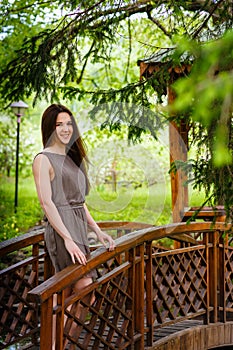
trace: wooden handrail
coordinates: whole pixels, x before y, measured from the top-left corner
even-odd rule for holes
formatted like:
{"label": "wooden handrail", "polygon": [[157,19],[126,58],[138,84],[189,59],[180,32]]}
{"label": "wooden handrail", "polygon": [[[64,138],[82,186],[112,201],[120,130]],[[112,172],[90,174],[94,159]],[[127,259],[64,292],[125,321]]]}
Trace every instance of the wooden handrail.
{"label": "wooden handrail", "polygon": [[[28,246],[39,242],[44,240],[44,234],[45,226],[39,226],[28,232],[13,238],[0,242],[0,257],[5,255],[16,250],[21,249]],[[97,222],[101,229],[110,230],[115,230],[119,229],[126,230],[136,230],[148,227],[152,227],[151,224],[142,223],[138,222],[118,221],[102,221],[104,222]]]}
{"label": "wooden handrail", "polygon": [[[57,273],[49,279],[32,290],[29,293],[28,297],[32,300],[36,300],[42,302],[51,297],[55,293],[67,287],[75,281],[77,281],[77,274],[79,279],[80,279],[91,270],[108,260],[130,249],[140,245],[148,241],[158,240],[165,237],[173,237],[177,238],[181,241],[192,243],[193,244],[198,242],[186,234],[191,233],[200,232],[200,227],[202,232],[206,231],[207,232],[212,230],[212,226],[211,223],[200,223],[192,223],[188,225],[185,223],[180,223],[178,224],[174,224],[158,227],[151,227],[132,232],[115,240],[116,246],[116,250],[109,252],[103,246],[91,253],[91,256],[86,265],[79,265],[75,264],[68,267]],[[230,225],[226,226],[223,224],[219,223],[215,225],[215,229],[230,229]],[[119,226],[115,225],[118,229]]]}
{"label": "wooden handrail", "polygon": [[2,257],[14,251],[17,251],[21,249],[40,242],[44,241],[44,228],[40,226],[37,230],[33,230],[29,232],[7,240],[0,242],[0,257]]}

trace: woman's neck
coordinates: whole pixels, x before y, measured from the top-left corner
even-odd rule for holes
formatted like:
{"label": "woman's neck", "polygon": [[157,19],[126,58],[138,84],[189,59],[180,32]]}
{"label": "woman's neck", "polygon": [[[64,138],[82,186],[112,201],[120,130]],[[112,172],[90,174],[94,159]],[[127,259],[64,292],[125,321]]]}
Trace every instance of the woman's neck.
{"label": "woman's neck", "polygon": [[64,147],[60,147],[57,145],[54,145],[50,146],[44,149],[44,151],[45,151],[58,154],[65,155],[66,155],[66,148]]}

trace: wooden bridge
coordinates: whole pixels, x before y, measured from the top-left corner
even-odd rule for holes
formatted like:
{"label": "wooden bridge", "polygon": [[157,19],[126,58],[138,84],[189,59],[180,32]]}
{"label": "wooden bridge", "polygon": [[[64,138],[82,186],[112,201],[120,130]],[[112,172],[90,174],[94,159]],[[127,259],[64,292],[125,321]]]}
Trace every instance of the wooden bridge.
{"label": "wooden bridge", "polygon": [[[44,232],[43,228],[2,243],[0,247],[1,265],[0,279],[1,283],[0,306],[0,349],[6,349],[15,344],[17,349],[36,349],[47,350],[52,349],[52,330],[56,324],[56,350],[69,349],[137,349],[176,350],[233,349],[233,254],[231,226],[223,223],[187,223],[173,224],[161,227],[152,227],[137,223],[112,223],[100,223],[101,227],[116,237],[116,249],[112,252],[107,251],[102,247],[93,247],[91,257],[86,266],[73,265],[54,275],[44,242]],[[65,299],[65,289],[94,268],[97,272],[97,280],[77,294]],[[167,250],[159,245],[159,240],[169,236],[174,242],[175,247],[179,241],[179,248]],[[76,325],[75,334],[70,330]]]}

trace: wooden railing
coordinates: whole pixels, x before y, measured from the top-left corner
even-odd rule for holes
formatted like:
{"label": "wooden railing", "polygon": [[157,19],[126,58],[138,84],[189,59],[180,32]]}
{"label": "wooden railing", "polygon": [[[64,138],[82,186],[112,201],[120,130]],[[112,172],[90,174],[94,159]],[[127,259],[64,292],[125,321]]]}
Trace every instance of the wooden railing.
{"label": "wooden railing", "polygon": [[[39,227],[30,232],[20,236],[0,243],[0,332],[0,349],[4,349],[14,344],[22,344],[22,348],[26,344],[38,344],[40,330],[39,326],[40,322],[38,304],[29,302],[27,298],[29,291],[46,280],[53,275],[53,268],[44,244],[44,227]],[[123,222],[103,222],[99,224],[103,229],[107,230],[111,229],[115,238],[132,231],[151,226],[146,224]],[[93,246],[92,251],[97,247]]]}
{"label": "wooden railing", "polygon": [[[231,239],[230,226],[223,223],[192,223],[188,225],[183,223],[159,227],[149,227],[141,229],[141,224],[136,227],[128,223],[113,223],[114,230],[126,232],[133,231],[116,239],[116,250],[110,253],[101,247],[92,252],[91,257],[86,266],[73,265],[54,275],[45,281],[40,280],[38,266],[43,259],[45,259],[47,278],[51,270],[43,246],[39,248],[40,239],[30,238],[34,256],[29,258],[29,274],[24,273],[27,263],[18,263],[10,273],[12,280],[8,277],[8,271],[11,267],[1,271],[3,293],[1,295],[1,306],[3,310],[1,326],[6,336],[1,345],[2,350],[9,339],[13,342],[25,336],[31,336],[34,342],[39,341],[41,350],[52,349],[52,330],[56,321],[56,349],[71,349],[75,347],[79,349],[140,349],[155,346],[156,342],[155,335],[160,329],[169,325],[192,319],[202,320],[204,325],[213,322],[226,322],[232,319],[233,307],[233,250]],[[65,289],[81,278],[89,271],[94,269],[98,272],[96,281],[78,293],[65,299]],[[165,237],[181,242],[181,248],[174,250],[166,250],[154,244]],[[25,286],[18,301],[19,285],[26,278]],[[12,323],[4,328],[11,309]],[[17,321],[21,328],[19,333],[15,326]],[[112,228],[110,224],[105,224],[105,230]],[[12,311],[15,301],[18,308]],[[40,335],[37,333],[40,321]],[[77,328],[73,334],[74,324]]]}
{"label": "wooden railing", "polygon": [[52,267],[44,246],[44,229],[42,228],[12,239],[0,243],[0,261],[1,265],[0,278],[0,349],[6,348],[13,344],[16,344],[31,337],[31,343],[36,343],[38,339],[39,325],[38,312],[37,305],[32,303],[28,302],[27,298],[28,292],[52,275]]}

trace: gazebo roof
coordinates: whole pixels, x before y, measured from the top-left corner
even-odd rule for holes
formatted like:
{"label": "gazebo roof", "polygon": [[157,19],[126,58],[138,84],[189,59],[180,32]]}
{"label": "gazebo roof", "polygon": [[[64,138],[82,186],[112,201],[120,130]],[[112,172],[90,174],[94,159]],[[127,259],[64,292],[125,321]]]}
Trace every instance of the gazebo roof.
{"label": "gazebo roof", "polygon": [[140,58],[137,62],[138,66],[142,62],[146,64],[155,63],[160,63],[169,61],[173,54],[174,54],[175,48],[176,47],[169,47],[171,48],[166,48],[160,49],[154,53],[154,54],[147,58],[141,59]]}
{"label": "gazebo roof", "polygon": [[[176,47],[171,47],[169,48],[160,49],[148,58],[140,59],[137,61],[137,65],[140,66],[140,79],[147,78],[151,77],[154,73],[159,71],[163,66],[167,66],[167,70],[172,80],[174,80],[174,75],[176,76],[175,79],[182,75],[187,74],[190,72],[194,58],[190,57],[188,53],[184,53],[176,59],[174,55]],[[177,60],[177,64],[175,63]]]}
{"label": "gazebo roof", "polygon": [[[137,62],[137,63],[139,66],[141,62],[148,64],[152,63],[154,64],[158,64],[170,62],[174,61],[174,54],[176,50],[176,46],[172,46],[174,47],[161,48],[157,50],[154,54],[148,57],[143,59],[139,59]],[[187,52],[183,52],[180,56],[180,58],[178,54],[177,58],[179,58],[179,62],[181,63],[188,62],[192,62],[193,64],[194,59],[195,58],[191,55],[186,51]]]}

